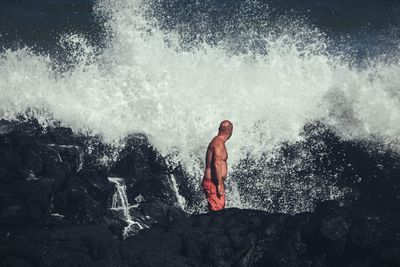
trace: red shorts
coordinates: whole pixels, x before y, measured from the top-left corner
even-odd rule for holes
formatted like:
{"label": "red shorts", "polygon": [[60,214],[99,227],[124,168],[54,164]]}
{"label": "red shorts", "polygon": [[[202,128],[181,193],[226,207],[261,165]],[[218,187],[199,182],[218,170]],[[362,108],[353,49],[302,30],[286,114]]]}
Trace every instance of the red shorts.
{"label": "red shorts", "polygon": [[210,180],[212,179],[203,179],[202,184],[203,189],[207,199],[209,211],[215,211],[222,210],[225,206],[225,195],[224,195],[219,198],[217,195],[217,188],[215,184]]}

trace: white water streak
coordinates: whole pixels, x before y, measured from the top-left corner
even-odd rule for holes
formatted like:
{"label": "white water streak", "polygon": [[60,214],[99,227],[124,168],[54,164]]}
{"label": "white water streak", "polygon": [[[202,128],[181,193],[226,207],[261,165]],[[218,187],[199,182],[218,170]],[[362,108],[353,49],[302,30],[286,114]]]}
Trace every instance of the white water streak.
{"label": "white water streak", "polygon": [[124,228],[123,237],[127,237],[134,227],[135,228],[144,229],[144,225],[143,227],[139,222],[133,220],[133,219],[130,213],[130,208],[133,208],[132,207],[129,203],[128,198],[126,192],[126,186],[123,179],[122,178],[114,177],[109,177],[108,180],[116,185],[116,190],[113,196],[111,209],[124,212],[123,213],[124,219],[128,224],[129,225]]}
{"label": "white water streak", "polygon": [[179,193],[179,188],[175,177],[172,173],[170,176],[170,178],[172,185],[172,189],[174,190],[175,194],[178,204],[178,205],[182,210],[186,210],[186,201],[184,197]]}

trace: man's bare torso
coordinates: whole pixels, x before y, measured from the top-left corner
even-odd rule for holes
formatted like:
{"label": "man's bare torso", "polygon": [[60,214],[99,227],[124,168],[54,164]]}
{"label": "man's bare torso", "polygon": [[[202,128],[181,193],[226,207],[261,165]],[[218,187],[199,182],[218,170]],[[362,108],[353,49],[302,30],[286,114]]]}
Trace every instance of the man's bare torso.
{"label": "man's bare torso", "polygon": [[216,177],[214,167],[215,160],[219,160],[221,163],[221,173],[223,180],[225,180],[227,176],[228,170],[227,163],[228,155],[226,147],[224,142],[217,136],[213,138],[213,139],[210,143],[207,149],[206,156],[206,165],[204,175],[204,179],[212,179],[215,183]]}

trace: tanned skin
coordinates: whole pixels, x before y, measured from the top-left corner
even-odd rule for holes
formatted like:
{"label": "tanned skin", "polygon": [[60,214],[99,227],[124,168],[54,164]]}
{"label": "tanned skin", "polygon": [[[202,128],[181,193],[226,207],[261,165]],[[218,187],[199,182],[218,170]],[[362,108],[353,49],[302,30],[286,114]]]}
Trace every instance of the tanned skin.
{"label": "tanned skin", "polygon": [[209,145],[207,149],[206,156],[206,165],[203,179],[211,179],[217,188],[217,193],[218,199],[225,194],[224,182],[227,176],[228,170],[227,161],[228,155],[225,143],[231,136],[233,131],[233,126],[231,122],[227,120],[221,122],[218,135],[213,138]]}

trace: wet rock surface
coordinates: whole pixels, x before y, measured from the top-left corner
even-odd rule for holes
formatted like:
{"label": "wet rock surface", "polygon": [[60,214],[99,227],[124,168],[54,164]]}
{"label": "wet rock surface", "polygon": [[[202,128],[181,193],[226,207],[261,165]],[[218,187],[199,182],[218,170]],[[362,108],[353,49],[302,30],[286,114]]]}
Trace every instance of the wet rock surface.
{"label": "wet rock surface", "polygon": [[172,172],[168,167],[163,157],[150,145],[146,136],[142,135],[131,135],[126,140],[125,146],[119,154],[118,160],[113,166],[110,171],[115,176],[124,178],[127,189],[127,194],[130,202],[133,203],[138,196],[145,197],[146,200],[161,200],[165,203],[172,205],[177,202],[176,196],[170,184],[170,180],[169,176]]}
{"label": "wet rock surface", "polygon": [[2,232],[18,232],[33,229],[41,229],[55,218],[60,218],[71,225],[90,225],[103,223],[113,229],[114,233],[126,223],[117,219],[117,214],[109,210],[116,187],[107,178],[116,176],[123,179],[126,185],[130,203],[140,205],[135,211],[137,217],[146,218],[146,224],[150,225],[158,220],[161,214],[165,215],[173,206],[175,196],[168,178],[169,172],[162,157],[150,146],[146,137],[142,135],[131,136],[127,138],[125,147],[120,152],[115,159],[110,146],[103,144],[99,138],[80,135],[73,133],[71,129],[63,127],[43,127],[35,120],[21,122],[0,121],[0,221]]}
{"label": "wet rock surface", "polygon": [[34,228],[42,228],[53,216],[52,214],[60,215],[73,224],[86,224],[98,222],[101,216],[101,211],[107,209],[108,198],[113,189],[107,180],[107,171],[85,164],[83,157],[85,148],[85,137],[72,134],[71,129],[61,127],[44,129],[35,121],[13,123],[1,121],[0,148],[0,163],[2,187],[4,189],[0,195],[0,204],[7,218],[1,217],[3,225],[6,226],[6,231],[19,231]]}
{"label": "wet rock surface", "polygon": [[[333,266],[400,266],[400,216],[395,211],[398,206],[398,187],[397,164],[381,173],[379,168],[365,152],[353,145],[347,146],[342,142],[334,147],[339,151],[349,149],[370,163],[371,168],[361,182],[353,182],[358,177],[350,173],[347,180],[343,180],[344,186],[351,186],[359,193],[353,201],[326,201],[319,203],[314,211],[292,215],[251,210],[229,209],[218,212],[190,216],[176,207],[176,196],[170,184],[169,175],[174,174],[167,166],[165,160],[150,145],[144,135],[132,135],[126,141],[126,145],[114,159],[109,159],[111,148],[100,142],[98,138],[79,135],[64,127],[43,128],[36,121],[20,122],[0,121],[0,266]],[[108,181],[108,177],[121,177],[125,182],[130,204],[135,206],[131,214],[147,227],[134,235],[123,239],[121,234],[127,224],[118,213],[110,209],[116,186]],[[385,161],[397,159],[381,153],[375,159],[390,157]],[[381,184],[373,177],[387,177]]]}
{"label": "wet rock surface", "polygon": [[121,253],[123,259],[137,266],[157,266],[161,265],[174,266],[397,266],[400,262],[400,257],[398,248],[400,244],[400,228],[397,226],[400,218],[388,217],[370,217],[339,206],[337,202],[332,201],[323,203],[315,213],[304,213],[293,216],[281,214],[269,214],[265,212],[252,210],[227,209],[221,212],[197,215],[177,221],[171,224],[159,224],[123,241],[121,245]]}
{"label": "wet rock surface", "polygon": [[55,228],[31,231],[21,235],[4,236],[0,238],[0,250],[1,266],[397,266],[400,262],[400,216],[371,216],[358,213],[347,208],[341,207],[334,200],[322,204],[315,213],[304,213],[293,216],[282,214],[271,214],[261,211],[251,210],[229,209],[219,212],[182,217],[171,220],[167,219],[124,240],[116,239],[106,227],[101,225],[88,225],[82,226],[66,225]]}

